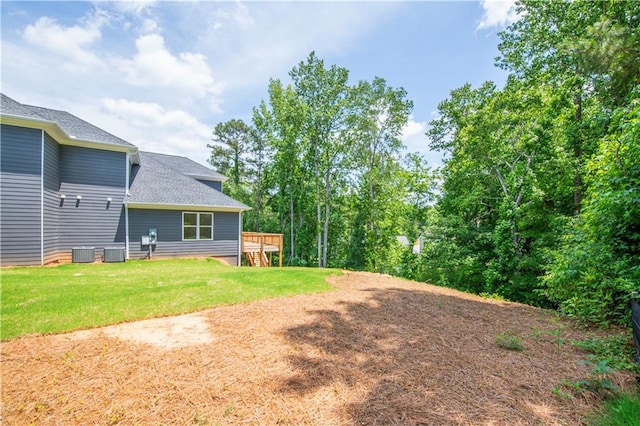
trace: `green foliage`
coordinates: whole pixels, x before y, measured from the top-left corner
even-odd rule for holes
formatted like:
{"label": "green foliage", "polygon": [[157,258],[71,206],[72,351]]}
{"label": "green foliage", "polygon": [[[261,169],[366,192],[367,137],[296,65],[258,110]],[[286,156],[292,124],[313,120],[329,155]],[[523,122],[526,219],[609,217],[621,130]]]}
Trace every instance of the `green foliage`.
{"label": "green foliage", "polygon": [[579,347],[591,352],[589,360],[596,363],[604,362],[613,369],[640,373],[640,366],[634,361],[635,349],[631,337],[631,331],[628,336],[618,335],[613,335],[602,338],[595,338],[571,342],[574,346]]}
{"label": "green foliage", "polygon": [[495,340],[497,345],[502,348],[509,350],[520,351],[525,350],[519,337],[505,332],[502,332],[495,336]]}
{"label": "green foliage", "polygon": [[[640,281],[640,122],[638,70],[640,66],[640,1],[555,1],[521,0],[517,5],[520,18],[500,33],[498,65],[510,73],[502,89],[489,81],[475,88],[468,84],[454,90],[438,106],[438,118],[429,123],[430,148],[445,153],[444,167],[433,172],[421,156],[403,156],[400,137],[413,107],[404,88],[392,88],[381,78],[350,84],[348,69],[326,65],[313,52],[290,71],[290,85],[271,79],[268,99],[254,109],[253,123],[264,144],[264,174],[247,193],[255,199],[255,224],[273,232],[285,233],[287,264],[338,266],[384,272],[476,293],[497,295],[510,300],[559,309],[566,314],[603,325],[628,323],[628,297]],[[424,242],[418,255],[395,245],[397,234]],[[234,179],[233,161],[222,164]]]}
{"label": "green foliage", "polygon": [[600,361],[595,364],[589,361],[584,361],[585,364],[594,365],[586,378],[574,381],[562,380],[562,386],[557,386],[553,388],[553,393],[562,398],[571,398],[574,394],[579,395],[588,392],[595,394],[604,399],[608,399],[619,395],[620,389],[614,384],[611,376],[614,370],[608,366],[606,361]]}
{"label": "green foliage", "polygon": [[592,159],[588,165],[592,182],[586,198],[583,214],[566,233],[559,249],[554,251],[544,279],[545,288],[543,294],[559,304],[560,308],[566,313],[597,324],[606,325],[610,323],[628,324],[628,310],[630,295],[640,281],[640,189],[640,100],[635,93],[635,98],[628,107],[615,111],[611,126],[615,133],[603,138],[600,145],[600,154]]}
{"label": "green foliage", "polygon": [[[285,86],[280,80],[270,80],[268,99],[254,109],[253,120],[256,128],[264,138],[269,156],[266,161],[264,185],[267,200],[257,208],[269,208],[276,220],[271,221],[269,231],[285,233],[287,264],[315,264],[321,267],[332,265],[377,271],[389,271],[397,268],[399,259],[392,245],[396,235],[404,230],[406,179],[400,160],[402,147],[400,136],[413,106],[404,89],[391,87],[380,77],[350,85],[348,69],[334,65],[328,66],[313,52],[290,70],[291,84]],[[415,182],[426,184],[416,177]],[[422,187],[419,191],[431,191]]]}
{"label": "green foliage", "polygon": [[636,392],[631,394],[624,394],[610,400],[606,404],[599,412],[590,419],[589,425],[594,426],[633,426],[637,425],[640,418],[640,394]]}
{"label": "green foliage", "polygon": [[55,333],[128,321],[190,312],[218,305],[241,303],[261,299],[304,293],[330,290],[325,278],[339,271],[296,268],[241,268],[228,266],[212,259],[177,259],[150,261],[129,261],[125,263],[87,264],[71,264],[44,268],[28,267],[3,269],[1,287],[1,340],[7,339],[30,333]]}
{"label": "green foliage", "polygon": [[264,177],[267,152],[265,142],[256,128],[248,125],[241,120],[233,119],[216,125],[213,132],[212,144],[206,145],[211,151],[209,162],[216,170],[229,178],[223,185],[223,192],[228,195],[248,205],[256,205],[255,209],[250,210],[243,215],[243,229],[256,231],[260,231],[261,221],[268,222],[268,210],[263,206],[265,196]]}
{"label": "green foliage", "polygon": [[588,377],[574,382],[574,387],[580,391],[588,391],[597,393],[603,397],[608,397],[616,394],[619,390],[612,380],[610,375],[615,371],[609,367],[606,361],[602,360],[594,364],[589,361],[584,362],[593,365],[592,369]]}
{"label": "green foliage", "polygon": [[428,243],[421,257],[422,268],[411,267],[412,274],[419,270],[425,280],[478,293],[498,294],[510,300],[545,306],[558,306],[564,313],[604,325],[628,322],[628,296],[640,280],[640,206],[638,96],[638,52],[640,48],[640,5],[636,2],[544,2],[524,0],[517,5],[521,18],[501,33],[499,65],[511,72],[506,86],[499,90],[490,81],[475,89],[468,85],[452,91],[450,97],[439,105],[439,118],[431,122],[429,133],[432,148],[448,153],[442,172],[442,190],[436,206],[437,217],[427,218]]}

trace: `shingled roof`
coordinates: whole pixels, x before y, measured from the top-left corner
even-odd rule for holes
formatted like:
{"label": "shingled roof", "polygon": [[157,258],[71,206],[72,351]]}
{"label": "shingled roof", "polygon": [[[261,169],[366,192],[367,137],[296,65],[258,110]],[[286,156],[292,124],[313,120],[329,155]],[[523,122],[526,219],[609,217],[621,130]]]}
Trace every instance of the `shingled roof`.
{"label": "shingled roof", "polygon": [[148,152],[143,153],[152,159],[165,165],[185,175],[196,177],[200,179],[220,181],[226,181],[227,177],[217,172],[186,157],[182,156],[171,155]]}
{"label": "shingled roof", "polygon": [[70,139],[135,148],[134,145],[103,130],[67,112],[29,105],[20,103],[1,93],[1,110],[3,115],[10,115],[16,117],[21,117],[36,121],[55,123],[63,130]]}
{"label": "shingled roof", "polygon": [[[130,181],[130,195],[125,199],[128,205],[177,206],[199,208],[226,209],[232,211],[241,211],[250,209],[246,205],[226,195],[183,173],[182,170],[198,170],[205,169],[210,173],[222,176],[207,168],[184,157],[174,156],[144,152],[140,152],[140,165],[133,166]],[[178,169],[172,167],[171,164],[179,165]]]}
{"label": "shingled roof", "polygon": [[0,110],[3,115],[10,115],[18,117],[25,117],[33,119],[43,119],[26,106],[1,93],[0,94]]}

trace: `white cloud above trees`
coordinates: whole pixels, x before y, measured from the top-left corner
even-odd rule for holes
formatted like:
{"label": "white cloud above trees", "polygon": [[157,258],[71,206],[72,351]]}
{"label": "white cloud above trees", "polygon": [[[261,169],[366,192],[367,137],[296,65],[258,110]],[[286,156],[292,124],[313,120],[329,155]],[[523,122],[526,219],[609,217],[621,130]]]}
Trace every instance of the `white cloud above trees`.
{"label": "white cloud above trees", "polygon": [[518,18],[515,5],[516,0],[481,0],[481,6],[483,9],[483,15],[477,29],[486,29],[494,27],[505,27],[516,21]]}
{"label": "white cloud above trees", "polygon": [[179,109],[168,109],[156,103],[150,102],[139,102],[122,98],[103,98],[100,102],[100,109],[102,113],[111,117],[114,124],[123,129],[124,137],[144,150],[154,151],[171,154],[183,155],[203,163],[208,156],[202,148],[202,143],[210,140],[212,129],[187,112]]}
{"label": "white cloud above trees", "polygon": [[175,55],[170,52],[165,45],[164,38],[158,34],[149,34],[139,37],[136,41],[137,53],[129,60],[116,60],[120,70],[124,73],[126,82],[134,86],[154,87],[160,90],[171,89],[179,91],[184,95],[194,95],[200,97],[208,95],[217,96],[221,95],[224,86],[215,79],[206,57],[202,53],[182,52]]}

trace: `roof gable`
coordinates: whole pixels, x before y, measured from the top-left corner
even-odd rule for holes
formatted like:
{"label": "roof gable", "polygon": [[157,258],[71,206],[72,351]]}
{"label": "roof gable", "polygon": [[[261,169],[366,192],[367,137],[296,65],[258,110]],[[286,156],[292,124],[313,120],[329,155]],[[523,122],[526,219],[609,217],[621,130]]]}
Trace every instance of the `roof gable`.
{"label": "roof gable", "polygon": [[1,93],[1,112],[3,116],[7,115],[12,117],[25,119],[28,121],[40,123],[39,126],[44,124],[49,126],[56,125],[64,134],[63,139],[67,138],[71,141],[83,141],[123,147],[132,150],[136,148],[134,145],[91,124],[67,112],[29,105],[20,103]]}
{"label": "roof gable", "polygon": [[76,139],[106,143],[117,145],[128,146],[133,147],[134,145],[91,124],[67,112],[29,105],[24,105],[25,107],[46,120],[56,122],[72,139]]}

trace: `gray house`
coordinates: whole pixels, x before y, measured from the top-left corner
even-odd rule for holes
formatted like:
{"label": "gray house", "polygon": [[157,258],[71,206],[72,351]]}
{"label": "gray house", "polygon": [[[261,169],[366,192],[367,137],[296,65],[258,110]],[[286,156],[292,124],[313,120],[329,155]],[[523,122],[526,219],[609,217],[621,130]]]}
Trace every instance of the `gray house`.
{"label": "gray house", "polygon": [[249,207],[223,194],[222,185],[226,177],[185,157],[142,152],[135,146],[66,112],[22,104],[0,93],[0,262],[1,266],[20,265],[40,265],[56,262],[137,259],[148,257],[207,256],[218,258],[230,264],[239,265],[241,255],[242,213]]}

